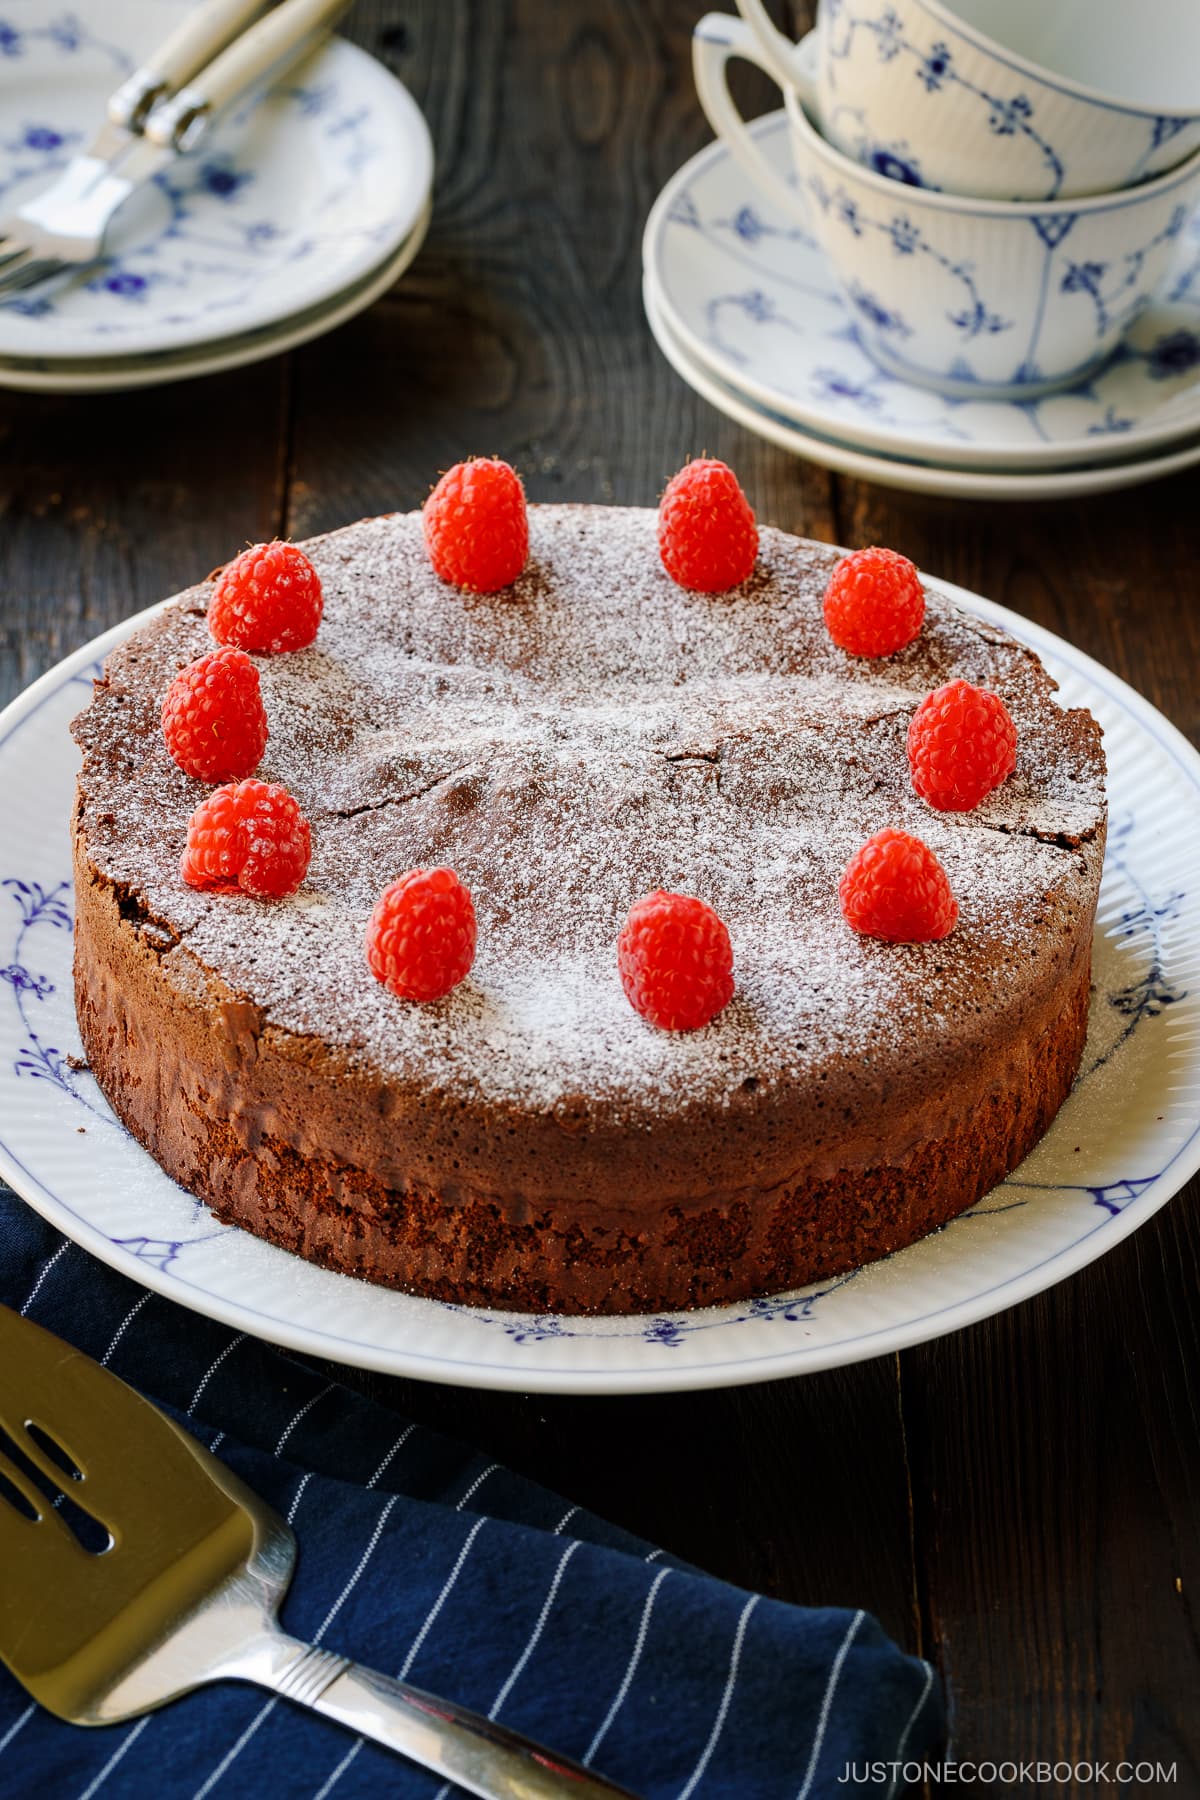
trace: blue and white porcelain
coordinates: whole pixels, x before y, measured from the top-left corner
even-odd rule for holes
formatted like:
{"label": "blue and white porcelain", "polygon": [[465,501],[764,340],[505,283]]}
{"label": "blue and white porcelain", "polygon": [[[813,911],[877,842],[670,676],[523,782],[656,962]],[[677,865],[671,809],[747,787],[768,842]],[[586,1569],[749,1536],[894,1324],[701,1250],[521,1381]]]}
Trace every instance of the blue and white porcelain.
{"label": "blue and white porcelain", "polygon": [[[673,338],[689,358],[688,379],[701,367],[762,411],[813,435],[916,464],[952,466],[954,470],[1047,470],[1068,465],[1128,461],[1200,434],[1200,211],[1176,241],[1174,257],[1161,288],[1116,354],[1095,377],[1044,397],[1011,401],[946,397],[884,373],[862,347],[855,320],[813,232],[770,201],[719,139],[686,163],[664,187],[648,218],[643,245],[644,270]],[[759,150],[782,177],[791,167],[787,114],[778,111],[749,127]]]}
{"label": "blue and white porcelain", "polygon": [[905,184],[1004,200],[1053,200],[1116,191],[1166,172],[1200,149],[1200,9],[1195,0],[927,0],[821,0],[811,59],[773,25],[760,0],[738,0],[776,80],[799,91],[827,139],[868,168]]}
{"label": "blue and white porcelain", "polygon": [[1034,471],[953,466],[862,451],[846,440],[800,427],[784,414],[750,400],[740,389],[717,376],[679,341],[664,314],[653,283],[647,275],[643,282],[644,305],[651,332],[665,357],[682,379],[716,410],[754,434],[806,462],[900,491],[987,502],[1016,502],[1061,500],[1129,488],[1200,465],[1200,433],[1194,432],[1177,447],[1126,459]]}
{"label": "blue and white porcelain", "polygon": [[[261,329],[338,297],[388,261],[410,236],[429,197],[433,164],[429,130],[410,95],[381,65],[356,47],[335,37],[286,74],[277,85],[249,96],[223,119],[197,156],[180,160],[129,202],[114,221],[104,263],[64,286],[49,284],[0,300],[0,360],[98,360],[188,351]],[[8,211],[50,180],[89,139],[118,80],[189,10],[193,0],[73,0],[61,9],[42,0],[0,0],[0,210]]]}
{"label": "blue and white porcelain", "polygon": [[189,349],[138,357],[109,357],[90,362],[45,359],[15,361],[0,358],[0,389],[63,394],[118,392],[187,380],[244,366],[288,351],[327,333],[361,313],[393,288],[412,262],[424,240],[432,211],[428,201],[413,229],[400,247],[359,281],[319,305],[281,319],[271,325]]}
{"label": "blue and white porcelain", "polygon": [[1104,725],[1112,813],[1095,949],[1095,989],[1082,1078],[1048,1135],[1011,1178],[948,1228],[885,1261],[793,1294],[693,1313],[596,1320],[497,1313],[418,1300],[316,1267],[222,1223],[173,1183],[118,1124],[80,1060],[71,986],[72,896],[67,822],[77,761],[67,724],[86,700],[97,661],[140,621],[129,621],[50,672],[0,717],[0,1174],[70,1237],[147,1287],[243,1331],[338,1361],[434,1380],[523,1391],[624,1392],[709,1387],[796,1374],[890,1353],[982,1319],[1050,1286],[1122,1242],[1200,1167],[1200,757],[1158,713],[1107,671],[1034,625],[971,595],[945,588],[950,597],[1034,645],[1062,685],[1063,705],[1088,705]]}
{"label": "blue and white porcelain", "polygon": [[1083,380],[1105,362],[1152,299],[1200,195],[1200,149],[1178,169],[1124,193],[1068,201],[1024,203],[972,199],[903,185],[865,168],[828,143],[809,120],[794,89],[785,94],[796,183],[791,184],[761,155],[729,93],[726,64],[737,56],[766,67],[756,37],[743,20],[710,13],[695,28],[694,55],[697,90],[713,128],[777,205],[813,232],[829,259],[864,344],[877,364],[904,379],[951,395],[1024,399]]}

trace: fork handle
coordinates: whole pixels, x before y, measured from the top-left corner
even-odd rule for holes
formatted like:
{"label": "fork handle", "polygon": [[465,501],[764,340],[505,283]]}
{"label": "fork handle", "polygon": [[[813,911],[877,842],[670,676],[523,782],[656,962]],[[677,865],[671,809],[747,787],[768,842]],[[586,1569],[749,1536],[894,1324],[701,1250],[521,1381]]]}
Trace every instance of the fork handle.
{"label": "fork handle", "polygon": [[263,9],[266,0],[208,0],[191,10],[164,42],[157,46],[111,96],[107,110],[111,124],[130,131],[139,131],[151,106],[166,94],[178,89],[200,70]]}
{"label": "fork handle", "polygon": [[485,1717],[327,1651],[295,1643],[299,1656],[270,1671],[255,1672],[254,1677],[277,1693],[399,1753],[484,1800],[637,1800],[634,1796],[582,1766]]}
{"label": "fork handle", "polygon": [[323,29],[328,29],[347,8],[350,0],[284,0],[232,43],[170,99],[157,106],[146,121],[145,134],[153,143],[185,153],[194,149],[214,117],[253,86],[262,77],[299,54]]}

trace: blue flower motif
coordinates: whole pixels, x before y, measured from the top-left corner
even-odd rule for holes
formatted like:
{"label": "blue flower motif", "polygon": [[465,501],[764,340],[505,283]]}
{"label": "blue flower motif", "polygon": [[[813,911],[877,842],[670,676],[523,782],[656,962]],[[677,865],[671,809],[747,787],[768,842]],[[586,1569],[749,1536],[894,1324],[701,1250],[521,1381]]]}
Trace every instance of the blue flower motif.
{"label": "blue flower motif", "polygon": [[821,368],[813,371],[813,390],[815,397],[835,403],[841,401],[849,402],[865,412],[878,411],[882,403],[880,395],[869,387],[855,381],[844,372],[831,368]]}
{"label": "blue flower motif", "polygon": [[922,240],[920,231],[907,216],[899,215],[893,218],[888,229],[894,248],[899,255],[912,255]]}
{"label": "blue flower motif", "polygon": [[1012,135],[1027,124],[1032,116],[1033,107],[1025,95],[1017,95],[1007,102],[993,97],[990,101],[989,125],[996,135]]}
{"label": "blue flower motif", "polygon": [[244,228],[244,234],[247,245],[252,248],[267,244],[279,237],[281,229],[269,221],[259,221]]}
{"label": "blue flower motif", "polygon": [[866,165],[886,178],[911,186],[920,187],[925,186],[916,161],[900,155],[897,150],[883,146],[875,146],[869,152]]}
{"label": "blue flower motif", "polygon": [[38,882],[27,882],[14,878],[7,878],[0,882],[0,887],[8,889],[20,910],[24,929],[42,921],[60,929],[71,930],[73,921],[64,897],[71,884],[63,880],[54,889],[46,890]]}
{"label": "blue flower motif", "polygon": [[856,236],[861,236],[863,230],[860,220],[859,210],[857,202],[841,191],[837,197],[836,205],[837,215],[843,224]]}
{"label": "blue flower motif", "polygon": [[8,984],[17,992],[31,992],[44,1001],[54,991],[54,985],[48,978],[37,975],[16,962],[0,970],[0,979]]}
{"label": "blue flower motif", "polygon": [[[1109,995],[1109,1004],[1124,1017],[1139,1020],[1143,1017],[1158,1017],[1165,1008],[1174,1004],[1186,996],[1186,990],[1178,989],[1170,983],[1156,955],[1145,974],[1121,991]],[[1172,900],[1176,901],[1182,896],[1173,896]]]}
{"label": "blue flower motif", "polygon": [[1108,265],[1104,263],[1089,261],[1081,264],[1069,263],[1061,283],[1061,291],[1070,293],[1075,292],[1085,292],[1096,298],[1099,294],[1101,281]]}
{"label": "blue flower motif", "polygon": [[754,243],[767,233],[767,228],[751,206],[743,205],[732,220],[732,227],[739,238],[748,243]]}
{"label": "blue flower motif", "polygon": [[980,297],[975,295],[970,306],[957,313],[949,314],[950,322],[972,339],[982,333],[996,334],[1010,328],[1011,322],[990,311]]}
{"label": "blue flower motif", "polygon": [[751,290],[735,298],[736,303],[747,317],[758,323],[772,322],[778,315],[774,303],[761,290]]}
{"label": "blue flower motif", "polygon": [[517,1344],[538,1343],[551,1339],[559,1339],[576,1335],[565,1328],[561,1321],[552,1315],[534,1315],[514,1323],[505,1323],[503,1327],[506,1334]]}
{"label": "blue flower motif", "polygon": [[78,20],[69,14],[49,25],[47,34],[51,41],[59,48],[67,52],[73,52],[79,49],[84,41],[84,32]]}
{"label": "blue flower motif", "polygon": [[678,1321],[668,1317],[659,1317],[648,1322],[644,1328],[643,1337],[645,1342],[673,1348],[679,1345],[683,1340],[686,1328]]}
{"label": "blue flower motif", "polygon": [[229,199],[236,195],[240,189],[253,179],[248,172],[236,170],[225,163],[207,163],[199,170],[199,184],[204,190],[218,198]]}
{"label": "blue flower motif", "polygon": [[946,78],[952,74],[952,58],[949,46],[942,42],[934,44],[928,56],[923,58],[917,71],[918,77],[930,93],[941,89]]}
{"label": "blue flower motif", "polygon": [[30,125],[25,130],[20,141],[23,147],[34,152],[47,153],[60,148],[64,142],[63,135],[48,126]]}
{"label": "blue flower motif", "polygon": [[304,114],[309,117],[318,117],[331,106],[337,95],[337,88],[334,83],[315,88],[293,88],[290,95],[299,105]]}
{"label": "blue flower motif", "polygon": [[1146,355],[1147,371],[1152,378],[1161,380],[1185,374],[1200,365],[1200,335],[1182,328],[1158,339]]}
{"label": "blue flower motif", "polygon": [[911,330],[898,312],[890,310],[873,295],[857,284],[849,290],[851,300],[857,311],[876,329],[904,337],[912,336]]}
{"label": "blue flower motif", "polygon": [[73,1092],[71,1085],[63,1070],[63,1053],[53,1046],[43,1046],[31,1032],[29,1043],[23,1046],[13,1064],[14,1073],[19,1077],[26,1077],[36,1080],[47,1080],[69,1094]]}
{"label": "blue flower motif", "polygon": [[22,54],[21,33],[18,29],[5,22],[0,22],[0,54],[10,57],[15,57]]}
{"label": "blue flower motif", "polygon": [[0,304],[4,309],[26,317],[34,318],[45,317],[54,311],[54,303],[47,296],[39,295],[28,297],[19,294],[10,298],[1,298]]}
{"label": "blue flower motif", "polygon": [[893,8],[887,7],[875,27],[877,47],[881,61],[892,61],[902,48],[902,22]]}
{"label": "blue flower motif", "polygon": [[1119,415],[1111,404],[1107,408],[1102,419],[1091,423],[1087,429],[1089,435],[1107,435],[1123,433],[1131,429],[1134,422],[1129,418]]}
{"label": "blue flower motif", "polygon": [[102,286],[108,291],[121,298],[136,298],[143,294],[148,284],[147,278],[131,271],[117,270],[104,278]]}

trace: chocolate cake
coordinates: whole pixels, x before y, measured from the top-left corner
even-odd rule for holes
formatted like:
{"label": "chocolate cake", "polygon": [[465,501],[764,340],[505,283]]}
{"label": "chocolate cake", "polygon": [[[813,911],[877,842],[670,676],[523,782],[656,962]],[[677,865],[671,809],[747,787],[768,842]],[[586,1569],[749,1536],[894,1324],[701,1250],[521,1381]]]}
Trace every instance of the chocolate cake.
{"label": "chocolate cake", "polygon": [[[1036,655],[931,593],[923,631],[905,651],[874,661],[846,656],[824,631],[820,601],[837,552],[766,529],[752,579],[718,597],[685,592],[660,567],[652,511],[533,506],[529,568],[511,590],[476,598],[446,586],[428,566],[419,513],[369,520],[304,545],[324,582],[325,616],[313,648],[257,660],[271,732],[259,776],[288,786],[312,823],[313,861],[301,891],[279,903],[191,890],[178,874],[189,814],[208,790],[170,761],[159,729],[160,700],[177,669],[210,649],[204,584],[180,595],[112,655],[75,732],[84,753],[75,817],[77,1010],[91,1069],[122,1120],[167,1171],[224,1219],[334,1269],[445,1300],[524,1310],[619,1312],[680,1308],[785,1290],[906,1246],[979,1200],[1041,1137],[1069,1090],[1082,1053],[1105,818],[1100,730],[1087,712],[1063,710]],[[712,1024],[688,1034],[656,1030],[630,1007],[616,975],[616,940],[630,902],[657,886],[704,897],[730,927],[737,993]],[[440,1002],[406,1004],[370,976],[363,931],[379,891],[406,868],[449,864],[474,894],[480,937],[472,975]],[[1000,693],[1019,729],[1016,771],[972,813],[935,813],[911,789],[905,729],[923,695],[956,676]],[[920,835],[945,866],[960,906],[957,928],[937,944],[893,944],[854,934],[838,910],[840,871],[865,838],[890,824]]]}

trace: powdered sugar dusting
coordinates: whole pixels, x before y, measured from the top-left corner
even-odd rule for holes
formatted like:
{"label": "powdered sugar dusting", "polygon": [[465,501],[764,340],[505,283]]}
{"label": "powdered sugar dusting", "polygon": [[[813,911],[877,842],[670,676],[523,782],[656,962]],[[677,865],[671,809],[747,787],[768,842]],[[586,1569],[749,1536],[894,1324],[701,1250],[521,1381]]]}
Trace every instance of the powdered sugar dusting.
{"label": "powdered sugar dusting", "polygon": [[[753,579],[732,596],[695,596],[673,586],[657,560],[654,514],[635,509],[532,508],[530,569],[511,593],[475,599],[442,585],[427,566],[418,514],[373,520],[306,545],[325,584],[325,615],[316,646],[290,656],[258,659],[271,734],[259,776],[287,785],[313,823],[314,857],[304,890],[284,904],[192,893],[177,875],[188,815],[206,790],[171,763],[158,730],[157,706],[175,669],[211,647],[203,615],[208,589],[193,590],[109,659],[107,682],[77,728],[86,751],[83,821],[93,861],[180,940],[164,960],[182,982],[202,980],[202,964],[264,1009],[269,1028],[319,1036],[385,1077],[536,1109],[601,1106],[636,1120],[662,1107],[718,1104],[740,1087],[808,1080],[832,1058],[957,1058],[986,1042],[999,1017],[1025,1003],[1034,959],[1095,902],[1104,793],[1097,729],[1087,716],[1061,712],[1038,660],[1002,633],[932,597],[921,639],[896,657],[869,663],[843,655],[824,632],[819,603],[835,553],[768,529]],[[616,978],[615,941],[629,903],[656,885],[699,894],[719,910],[733,937],[738,995],[713,1025],[690,1035],[661,1034],[632,1013]],[[425,1007],[400,1003],[370,977],[361,948],[367,916],[381,888],[406,867],[450,863],[473,892],[481,929],[473,975],[446,1000]],[[925,692],[957,675],[1000,692],[1019,726],[1016,773],[972,815],[937,815],[912,793],[903,746],[909,718]],[[854,936],[839,915],[836,881],[853,850],[886,824],[919,833],[944,862],[961,906],[959,928],[939,946],[888,946]]]}

